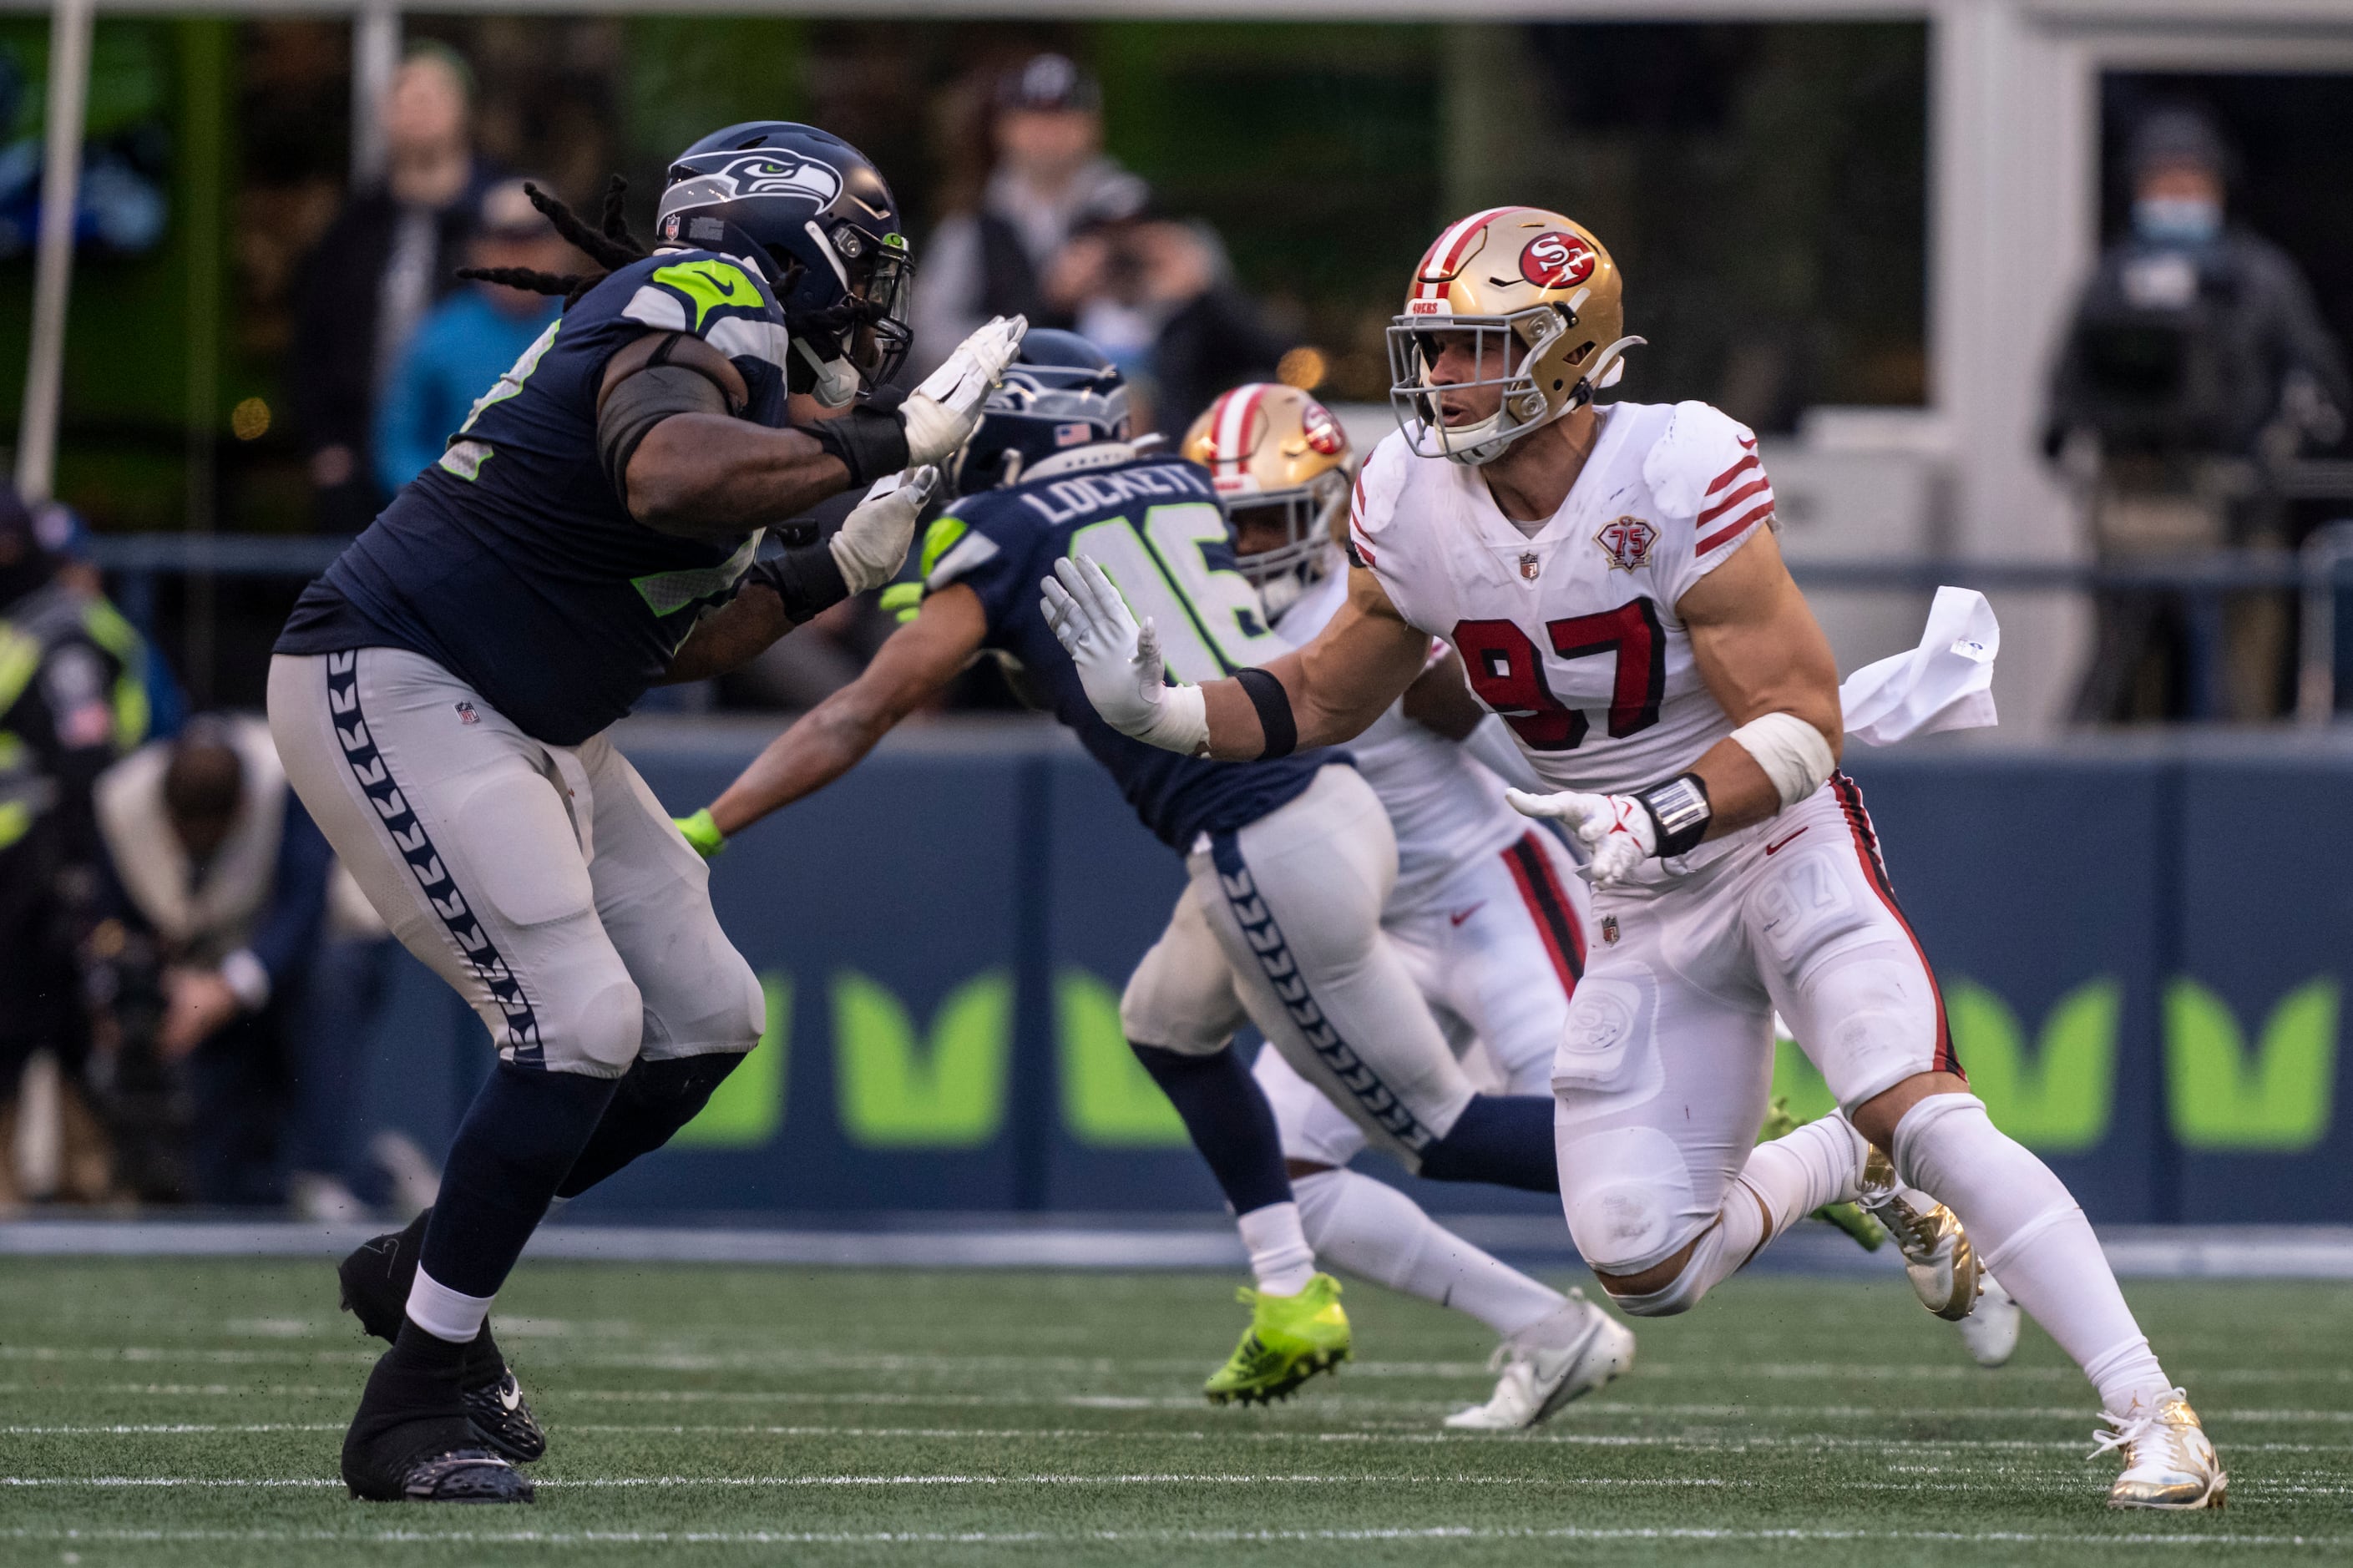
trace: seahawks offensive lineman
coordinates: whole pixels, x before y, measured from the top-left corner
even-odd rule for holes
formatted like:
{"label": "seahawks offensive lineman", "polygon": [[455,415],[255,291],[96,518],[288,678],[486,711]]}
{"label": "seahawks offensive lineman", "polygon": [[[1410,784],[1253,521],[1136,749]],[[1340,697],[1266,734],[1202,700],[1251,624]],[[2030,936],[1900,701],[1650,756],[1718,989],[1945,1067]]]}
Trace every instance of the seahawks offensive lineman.
{"label": "seahawks offensive lineman", "polygon": [[[271,729],[293,787],[396,935],[470,1002],[497,1041],[500,1060],[459,1128],[427,1223],[360,1249],[342,1269],[346,1302],[393,1344],[373,1371],[343,1448],[342,1473],[353,1496],[383,1500],[526,1501],[532,1486],[511,1464],[545,1448],[486,1324],[491,1302],[553,1197],[576,1194],[669,1140],[762,1035],[763,994],[713,918],[704,867],[604,732],[648,686],[728,669],[832,604],[896,574],[935,465],[964,440],[1023,329],[1018,319],[985,327],[902,404],[873,395],[902,353],[908,258],[888,185],[855,149],[810,127],[768,122],[735,126],[694,144],[673,164],[651,256],[628,240],[611,198],[601,234],[542,199],[560,229],[609,270],[584,279],[501,273],[493,279],[567,293],[570,307],[479,402],[447,449],[303,595],[278,645],[268,688]],[[763,530],[853,484],[875,488],[834,536],[754,565]]]}
{"label": "seahawks offensive lineman", "polygon": [[[1555,1190],[1548,1100],[1476,1092],[1378,924],[1398,863],[1381,803],[1344,757],[1311,752],[1247,767],[1172,756],[1105,726],[1039,609],[1033,585],[1050,563],[1081,551],[1112,563],[1124,586],[1170,626],[1173,659],[1207,678],[1288,651],[1263,622],[1256,593],[1234,570],[1226,519],[1207,473],[1178,458],[1146,455],[1127,442],[1126,389],[1109,359],[1071,333],[1034,332],[952,476],[963,499],[925,536],[923,602],[857,679],[793,725],[693,824],[709,844],[838,777],[984,648],[1008,660],[1018,686],[1074,731],[1157,837],[1187,858],[1192,881],[1185,908],[1224,952],[1248,1014],[1295,1068],[1348,1114],[1367,1140],[1428,1176]],[[1315,1271],[1264,1097],[1223,1036],[1175,1027],[1134,1039],[1135,1053],[1176,1108],[1235,1211],[1257,1282],[1251,1330],[1205,1390],[1214,1401],[1278,1396],[1346,1354],[1349,1338],[1335,1280]],[[1183,1018],[1153,994],[1172,975],[1148,954],[1122,1003],[1123,1020]]]}
{"label": "seahawks offensive lineman", "polygon": [[[1770,490],[1748,431],[1705,404],[1593,405],[1625,352],[1616,267],[1592,236],[1557,213],[1493,208],[1451,225],[1423,258],[1389,338],[1399,427],[1368,459],[1352,510],[1349,602],[1301,652],[1206,687],[1165,685],[1161,653],[1097,565],[1066,560],[1045,587],[1052,616],[1100,711],[1119,730],[1183,754],[1251,759],[1350,739],[1379,716],[1422,668],[1431,636],[1457,648],[1481,701],[1504,717],[1552,794],[1513,793],[1515,806],[1565,822],[1590,850],[1597,912],[1620,937],[1596,949],[1555,1059],[1563,1205],[1577,1246],[1621,1306],[1640,1315],[1685,1311],[1797,1218],[1828,1201],[1859,1198],[1889,1223],[1930,1303],[1957,1318],[1974,1301],[1982,1261],[2086,1373],[2105,1406],[2099,1447],[2123,1452],[2112,1507],[2220,1507],[2228,1479],[2184,1394],[2162,1371],[2072,1195],[2041,1161],[1993,1126],[1955,1060],[1934,975],[1898,909],[1860,792],[1835,766],[1843,724],[1829,646],[1777,552]],[[1770,1078],[1769,1019],[1778,1007],[1845,1111],[1749,1151]]]}
{"label": "seahawks offensive lineman", "polygon": [[[1480,1051],[1479,1075],[1512,1094],[1548,1094],[1549,1063],[1585,954],[1590,900],[1561,841],[1510,810],[1500,781],[1472,752],[1525,771],[1498,722],[1471,702],[1458,661],[1441,647],[1428,670],[1350,749],[1359,772],[1381,800],[1396,838],[1398,870],[1380,922],[1457,1055]],[[1347,1168],[1366,1141],[1355,1123],[1274,1050],[1260,1052],[1253,1071],[1273,1110],[1307,1241],[1323,1262],[1479,1318],[1501,1336],[1499,1380],[1489,1402],[1448,1417],[1453,1426],[1505,1430],[1534,1425],[1630,1366],[1634,1337],[1574,1290],[1565,1296],[1447,1231],[1398,1188]],[[1339,559],[1353,466],[1345,431],[1307,393],[1276,384],[1250,384],[1224,394],[1195,422],[1179,450],[1208,470],[1229,516],[1238,566],[1287,643],[1303,645],[1329,620],[1346,591]],[[1124,1022],[1132,1041],[1166,1046],[1199,1038],[1222,1044],[1246,1018],[1224,952],[1187,896],[1150,961],[1165,976],[1150,992],[1157,1017],[1131,1009]]]}

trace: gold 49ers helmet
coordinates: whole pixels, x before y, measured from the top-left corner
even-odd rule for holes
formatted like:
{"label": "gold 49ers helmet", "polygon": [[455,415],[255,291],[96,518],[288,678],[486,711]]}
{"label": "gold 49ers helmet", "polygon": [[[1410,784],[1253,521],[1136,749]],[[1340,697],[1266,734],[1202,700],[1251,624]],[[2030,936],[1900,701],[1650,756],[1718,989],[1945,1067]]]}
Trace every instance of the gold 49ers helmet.
{"label": "gold 49ers helmet", "polygon": [[[1351,452],[1345,431],[1331,413],[1304,391],[1281,384],[1255,383],[1239,386],[1218,398],[1189,427],[1180,447],[1181,456],[1208,468],[1232,522],[1240,573],[1258,586],[1267,614],[1279,615],[1299,591],[1320,577],[1331,561],[1337,521],[1345,515],[1351,482]],[[1245,521],[1261,519],[1278,523],[1282,543],[1245,555],[1239,554]]]}
{"label": "gold 49ers helmet", "polygon": [[[1413,452],[1475,466],[1493,459],[1514,440],[1576,408],[1618,378],[1623,350],[1644,340],[1622,335],[1620,273],[1609,255],[1589,232],[1560,214],[1530,207],[1496,207],[1449,225],[1420,260],[1405,307],[1388,331],[1393,407]],[[1461,343],[1471,356],[1471,375],[1451,382],[1464,390],[1495,388],[1501,402],[1492,416],[1449,426],[1431,374],[1449,341]]]}

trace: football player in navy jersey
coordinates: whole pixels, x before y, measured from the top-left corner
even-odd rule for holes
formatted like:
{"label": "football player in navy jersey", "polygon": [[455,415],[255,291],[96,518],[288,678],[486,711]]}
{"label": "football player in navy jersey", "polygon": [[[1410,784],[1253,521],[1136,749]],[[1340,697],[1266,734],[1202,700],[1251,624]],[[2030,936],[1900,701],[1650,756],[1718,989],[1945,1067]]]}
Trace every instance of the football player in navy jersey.
{"label": "football player in navy jersey", "polygon": [[1349,1353],[1349,1331],[1335,1280],[1314,1269],[1268,1102],[1230,1045],[1230,1024],[1192,1005],[1200,943],[1221,949],[1251,1018],[1298,1070],[1352,1117],[1371,1141],[1424,1175],[1556,1191],[1549,1097],[1476,1094],[1378,921],[1397,866],[1394,837],[1380,802],[1344,754],[1325,751],[1240,766],[1172,754],[1126,737],[1101,721],[1040,607],[1039,585],[1056,562],[1083,552],[1106,565],[1134,605],[1161,626],[1170,668],[1228,672],[1253,668],[1290,647],[1266,627],[1255,589],[1236,571],[1226,516],[1205,468],[1129,443],[1125,385],[1108,358],[1073,333],[1031,332],[951,477],[962,499],[926,532],[922,606],[856,680],[797,721],[712,805],[681,825],[707,854],[762,816],[829,784],[985,649],[1003,661],[1027,700],[1055,713],[1114,778],[1145,826],[1187,860],[1192,884],[1168,931],[1131,979],[1121,1016],[1135,1054],[1176,1106],[1233,1208],[1256,1275],[1251,1328],[1204,1391],[1216,1402],[1278,1397]]}
{"label": "football player in navy jersey", "polygon": [[[369,1243],[343,1265],[344,1302],[392,1346],[374,1369],[344,1444],[342,1473],[353,1496],[377,1500],[523,1501],[533,1492],[512,1461],[537,1458],[546,1444],[488,1329],[488,1308],[552,1198],[575,1194],[669,1140],[762,1035],[763,994],[713,917],[704,867],[604,732],[649,686],[728,670],[832,605],[897,574],[938,463],[962,444],[1025,328],[1018,318],[986,326],[910,395],[883,389],[903,352],[910,259],[888,184],[855,148],[807,126],[763,121],[728,128],[691,146],[672,164],[650,255],[628,237],[612,194],[601,232],[535,194],[557,226],[605,269],[578,279],[502,271],[490,280],[565,294],[568,308],[480,399],[446,449],[304,593],[277,646],[268,689],[271,726],[291,784],[396,935],[475,1006],[501,1058],[456,1135],[435,1207],[406,1231]],[[872,488],[834,534],[758,562],[764,531],[852,486]]]}

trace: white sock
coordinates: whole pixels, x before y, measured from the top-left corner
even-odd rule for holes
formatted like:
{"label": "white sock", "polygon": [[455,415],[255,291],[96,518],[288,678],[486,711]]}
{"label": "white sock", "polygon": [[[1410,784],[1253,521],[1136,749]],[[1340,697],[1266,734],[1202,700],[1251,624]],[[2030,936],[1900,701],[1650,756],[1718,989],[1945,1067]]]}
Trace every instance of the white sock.
{"label": "white sock", "polygon": [[436,1282],[420,1266],[415,1277],[406,1308],[407,1317],[434,1336],[454,1343],[470,1343],[480,1333],[493,1299],[471,1297]]}
{"label": "white sock", "polygon": [[1911,1181],[1951,1208],[1967,1227],[1979,1258],[2018,1302],[2092,1378],[2108,1412],[2122,1415],[2136,1400],[2152,1404],[2172,1388],[2133,1317],[2088,1222],[2062,1182],[2033,1154],[1994,1127],[1976,1095],[1956,1093],[1931,1096],[1915,1104],[1900,1121],[1894,1135],[1894,1161]]}
{"label": "white sock", "polygon": [[1472,1315],[1505,1337],[1558,1310],[1566,1298],[1444,1229],[1399,1190],[1354,1171],[1336,1169],[1293,1179],[1293,1186],[1308,1239],[1318,1255],[1350,1273]]}
{"label": "white sock", "polygon": [[1684,1268],[1673,1281],[1658,1290],[1639,1295],[1613,1293],[1613,1298],[1630,1315],[1663,1317],[1690,1310],[1716,1284],[1738,1270],[1768,1242],[1819,1206],[1854,1197],[1865,1150],[1859,1134],[1841,1119],[1833,1115],[1799,1128],[1784,1137],[1756,1147],[1719,1207],[1718,1222],[1701,1237]]}
{"label": "white sock", "polygon": [[1237,1223],[1259,1290],[1271,1295],[1295,1295],[1305,1288],[1314,1273],[1315,1257],[1303,1228],[1300,1207],[1296,1202],[1284,1202],[1266,1205],[1238,1216]]}

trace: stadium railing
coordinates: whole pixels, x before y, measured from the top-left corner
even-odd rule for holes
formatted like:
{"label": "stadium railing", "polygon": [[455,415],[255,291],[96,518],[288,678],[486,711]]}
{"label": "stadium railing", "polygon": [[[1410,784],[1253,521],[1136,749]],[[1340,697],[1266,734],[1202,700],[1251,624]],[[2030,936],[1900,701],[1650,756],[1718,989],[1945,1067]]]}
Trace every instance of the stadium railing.
{"label": "stadium railing", "polygon": [[[2316,528],[2300,551],[2235,551],[2135,564],[1948,558],[1796,561],[1790,569],[1801,585],[1817,589],[1871,592],[1928,592],[1944,584],[1999,592],[2177,598],[2184,606],[2189,668],[2188,718],[2200,721],[2221,715],[2226,599],[2251,592],[2295,592],[2301,598],[2295,719],[2314,728],[2336,721],[2340,685],[2353,686],[2353,616],[2340,615],[2341,600],[2353,591],[2353,519]],[[118,603],[142,632],[153,627],[159,580],[164,577],[308,577],[323,570],[348,542],[343,538],[230,534],[155,533],[93,536],[88,545],[90,559],[112,577]]]}

